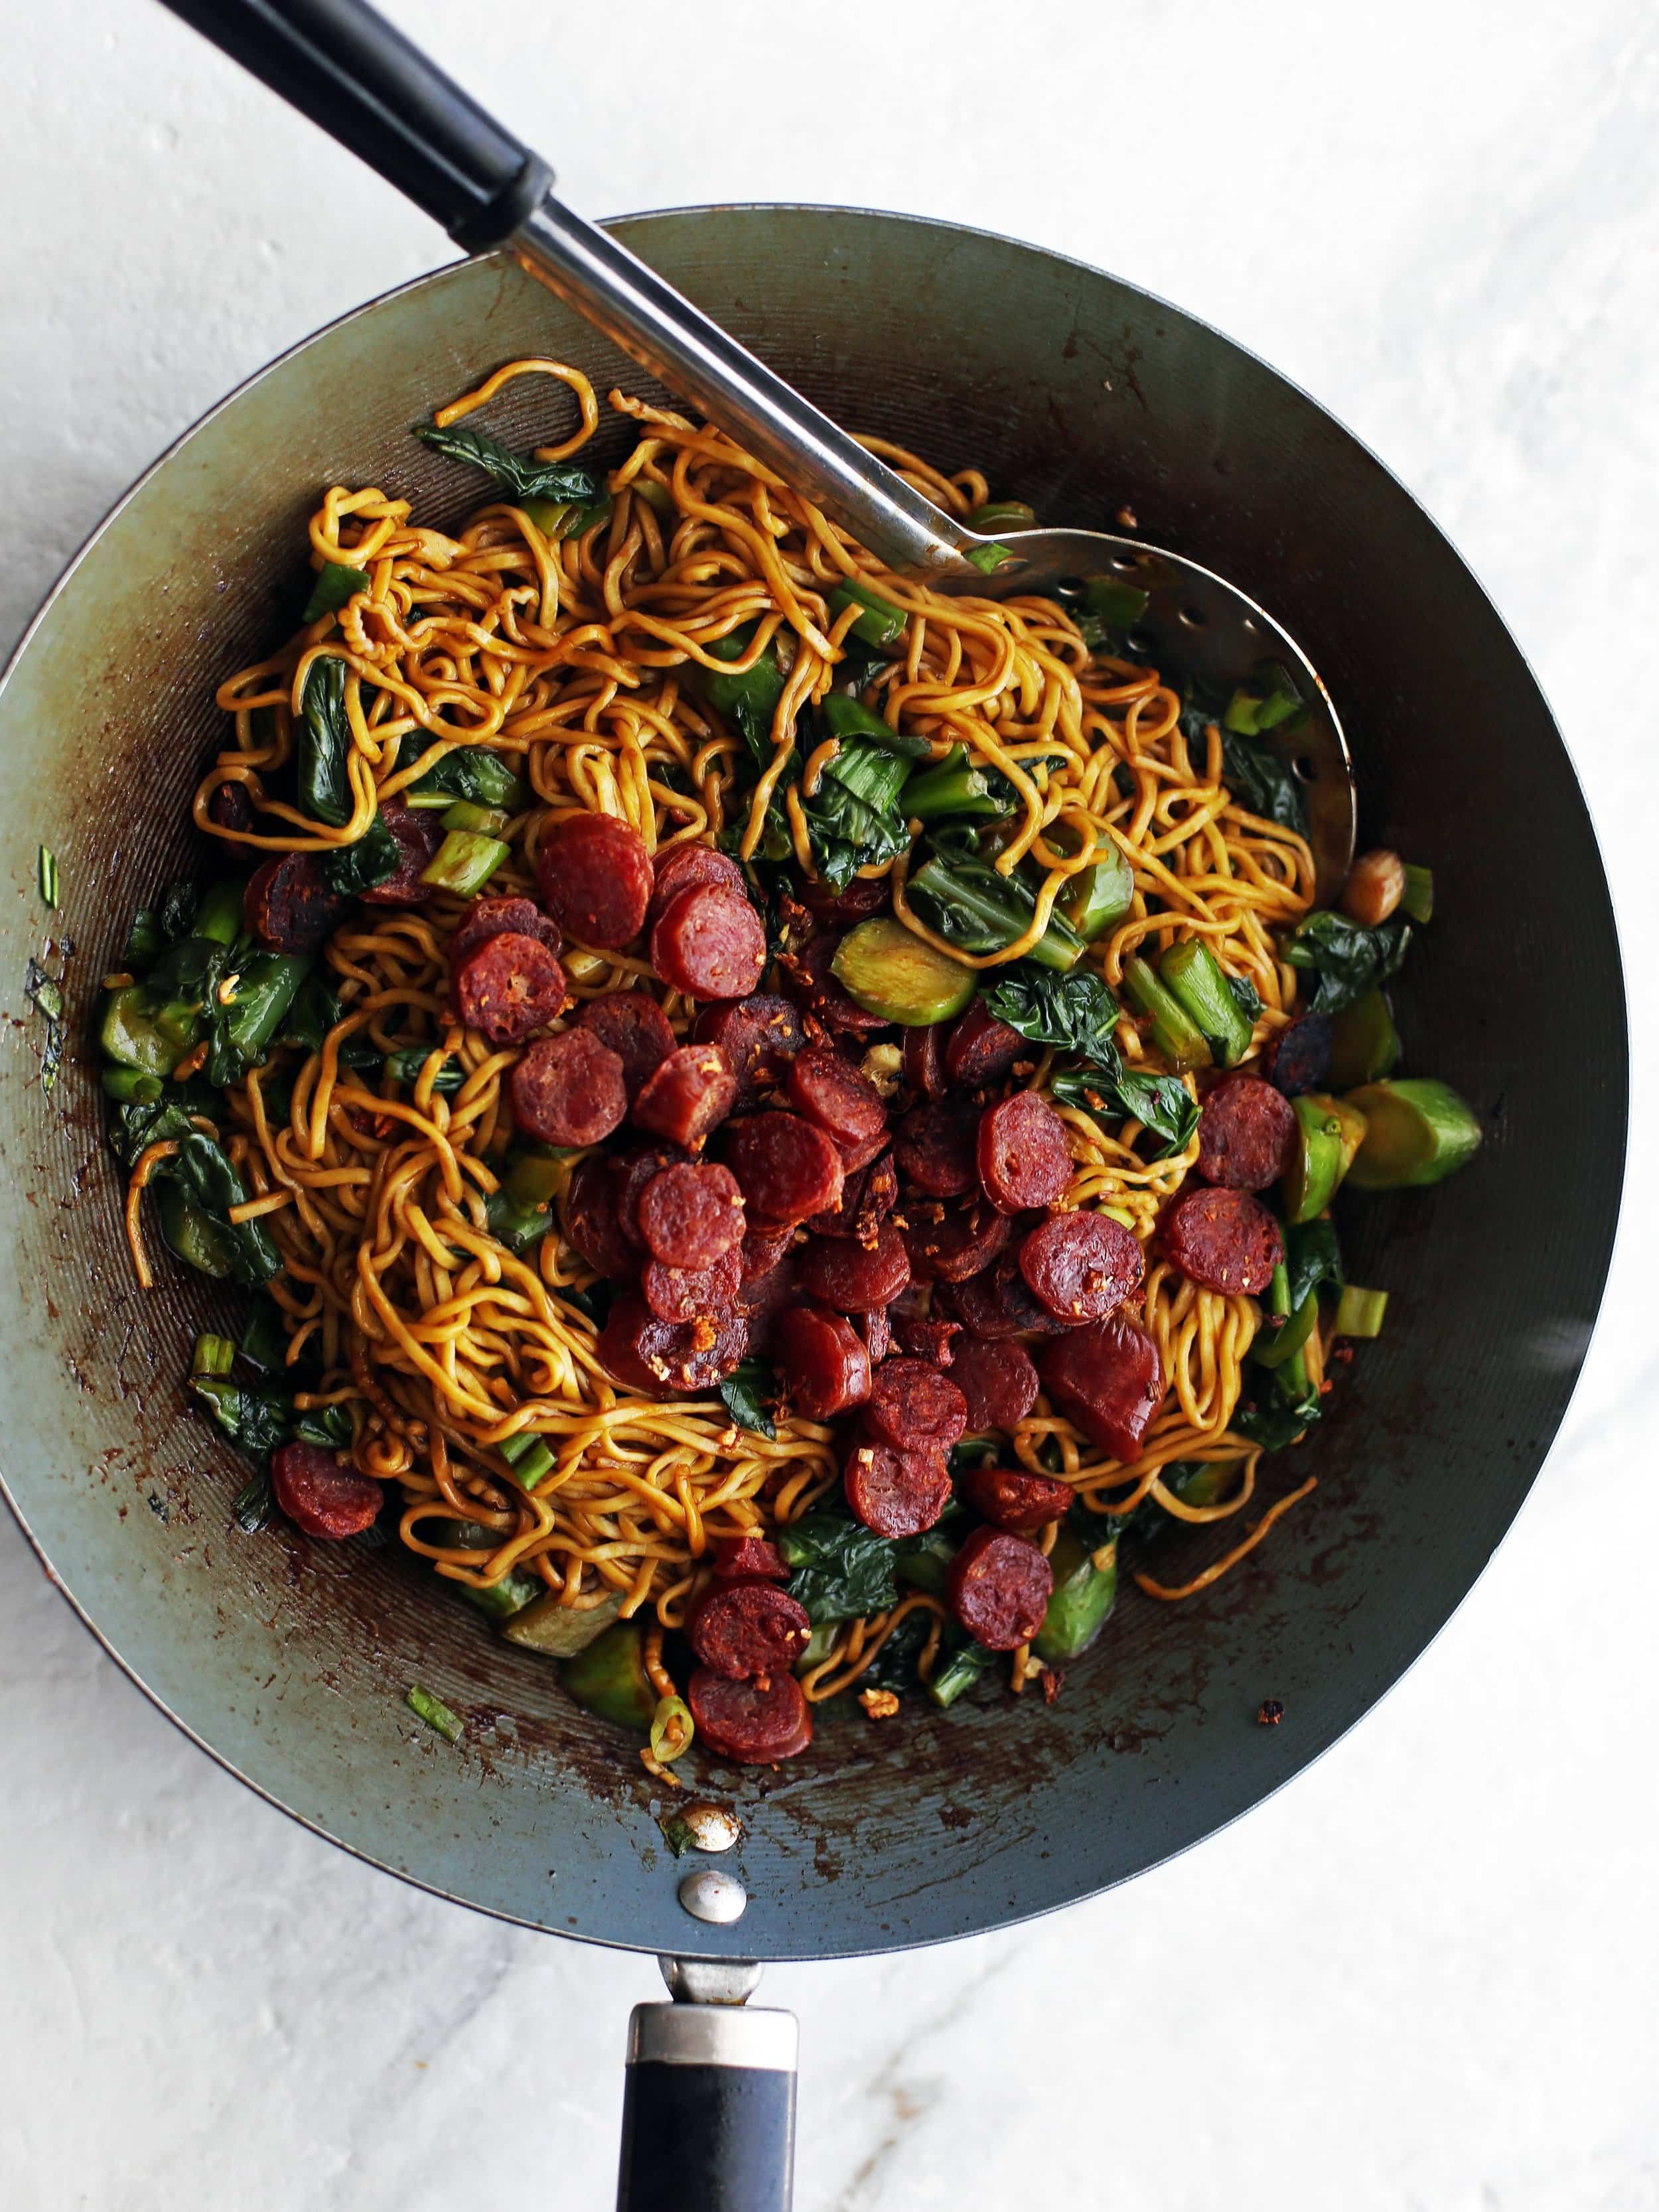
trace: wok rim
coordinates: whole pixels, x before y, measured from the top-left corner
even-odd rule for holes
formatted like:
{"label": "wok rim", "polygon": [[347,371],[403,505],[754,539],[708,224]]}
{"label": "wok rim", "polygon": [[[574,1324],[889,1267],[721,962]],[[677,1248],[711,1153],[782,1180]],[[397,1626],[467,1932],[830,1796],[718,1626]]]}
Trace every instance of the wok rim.
{"label": "wok rim", "polygon": [[[981,239],[1117,285],[1183,320],[1251,362],[1330,423],[1452,554],[1498,623],[1507,647],[1538,695],[1583,815],[1596,861],[1596,896],[1613,951],[1617,993],[1617,1188],[1601,1235],[1591,1319],[1568,1387],[1528,1476],[1492,1547],[1423,1641],[1359,1711],[1235,1810],[1130,1870],[1062,1898],[1002,1911],[968,1927],[907,1935],[897,1943],[874,1939],[827,1949],[767,1948],[766,1963],[809,1963],[924,1948],[1028,1923],[1105,1893],[1206,1844],[1268,1802],[1328,1754],[1394,1692],[1461,1611],[1532,1495],[1572,1407],[1604,1302],[1623,1211],[1628,1170],[1631,1073],[1629,1000],[1617,913],[1596,825],[1577,765],[1544,685],[1482,577],[1425,505],[1338,413],[1267,359],[1200,314],[1078,256],[981,226],[876,207],[797,200],[690,203],[605,217],[601,228],[738,215],[837,216],[902,224],[953,239]],[[104,1653],[151,1705],[216,1765],[300,1827],[368,1867],[439,1899],[507,1924],[607,1950],[654,1956],[661,1947],[568,1925],[561,1927],[458,1893],[348,1840],[251,1775],[176,1711],[122,1653],[56,1568],[0,1465],[0,1495],[52,1587]],[[511,260],[500,250],[443,262],[330,318],[240,380],[181,429],[130,483],[82,539],[29,616],[0,669],[2,694],[41,628],[103,535],[146,486],[173,463],[201,430],[249,392],[340,329],[443,278],[471,260]],[[732,1948],[701,1953],[689,1918],[683,1958],[729,1958]]]}

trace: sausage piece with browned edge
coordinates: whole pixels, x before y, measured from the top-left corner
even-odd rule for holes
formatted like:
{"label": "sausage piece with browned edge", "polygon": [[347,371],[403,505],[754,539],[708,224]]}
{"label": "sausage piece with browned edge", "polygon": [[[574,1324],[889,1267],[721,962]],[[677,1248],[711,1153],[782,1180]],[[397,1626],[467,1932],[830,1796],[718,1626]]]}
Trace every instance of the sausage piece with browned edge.
{"label": "sausage piece with browned edge", "polygon": [[1269,1286],[1274,1267],[1285,1259],[1282,1233],[1275,1217],[1255,1197],[1247,1192],[1221,1188],[1183,1190],[1165,1211],[1158,1232],[1158,1249],[1190,1282],[1227,1294],[1259,1295]]}
{"label": "sausage piece with browned edge", "polygon": [[670,1053],[646,1081],[633,1102],[632,1115],[636,1125],[687,1150],[696,1149],[730,1112],[737,1097],[738,1083],[719,1047],[705,1044],[678,1047]]}
{"label": "sausage piece with browned edge", "polygon": [[1044,1350],[1039,1364],[1042,1385],[1058,1409],[1095,1443],[1125,1464],[1133,1460],[1164,1395],[1164,1384],[1156,1342],[1146,1331],[1118,1314],[1068,1332]]}
{"label": "sausage piece with browned edge", "polygon": [[769,1540],[751,1534],[717,1540],[712,1557],[712,1569],[716,1577],[727,1579],[787,1581],[789,1571],[775,1545]]}
{"label": "sausage piece with browned edge", "polygon": [[1322,1012],[1308,1012],[1292,1021],[1262,1050],[1261,1071],[1286,1098],[1326,1088],[1330,1078],[1334,1041],[1332,1017]]}
{"label": "sausage piece with browned edge", "polygon": [[622,1388],[659,1399],[708,1390],[739,1364],[748,1348],[748,1325],[744,1316],[736,1314],[717,1316],[712,1330],[697,1323],[674,1323],[653,1316],[641,1293],[628,1289],[617,1295],[598,1345],[599,1356],[608,1372]]}
{"label": "sausage piece with browned edge", "polygon": [[382,800],[378,818],[398,848],[398,864],[394,874],[359,894],[365,904],[410,908],[422,906],[430,896],[430,888],[421,881],[422,875],[434,857],[445,834],[436,811],[413,809],[398,798]]}
{"label": "sausage piece with browned edge", "polygon": [[907,1357],[884,1361],[873,1380],[866,1418],[873,1436],[900,1450],[929,1449],[948,1451],[960,1438],[967,1424],[964,1396],[954,1382],[922,1360]]}
{"label": "sausage piece with browned edge", "polygon": [[1072,1177],[1072,1166],[1064,1124],[1048,1102],[1033,1091],[1021,1091],[990,1108],[980,1121],[975,1158],[980,1182],[992,1204],[1008,1213],[1054,1204],[1063,1195]]}
{"label": "sausage piece with browned edge", "polygon": [[473,946],[453,973],[455,1005],[461,1021],[497,1047],[515,1044],[557,1018],[568,996],[561,961],[536,937],[512,933],[493,934]]}
{"label": "sausage piece with browned edge", "polygon": [[1039,1391],[1038,1372],[1029,1354],[1019,1343],[967,1335],[957,1345],[951,1369],[951,1378],[963,1393],[966,1403],[968,1430],[975,1434],[995,1430],[1008,1431],[1030,1414]]}
{"label": "sausage piece with browned edge", "polygon": [[746,1284],[761,1279],[776,1268],[789,1252],[793,1242],[793,1227],[787,1225],[779,1228],[758,1227],[751,1224],[746,1228],[741,1249],[742,1279]]}
{"label": "sausage piece with browned edge", "polygon": [[1031,1051],[1018,1031],[990,1013],[982,998],[976,998],[953,1024],[945,1052],[945,1073],[950,1085],[969,1090],[998,1082],[1009,1073],[1022,1051]]}
{"label": "sausage piece with browned edge", "polygon": [[647,1302],[654,1315],[663,1321],[686,1323],[720,1320],[736,1306],[742,1278],[740,1253],[733,1248],[702,1270],[669,1267],[656,1260],[648,1261],[641,1272],[641,1285]]}
{"label": "sausage piece with browned edge", "polygon": [[945,1097],[946,1086],[944,1060],[945,1042],[951,1024],[940,1024],[905,1028],[902,1041],[902,1072],[905,1083],[924,1101],[932,1102]]}
{"label": "sausage piece with browned edge", "polygon": [[793,1252],[786,1252],[779,1263],[762,1273],[740,1281],[736,1308],[748,1320],[751,1350],[756,1355],[770,1358],[775,1349],[776,1332],[784,1316],[802,1304]]}
{"label": "sausage piece with browned edge", "polygon": [[646,1184],[639,1197],[636,1214],[640,1232],[653,1259],[676,1268],[707,1268],[743,1243],[746,1227],[744,1195],[729,1170],[713,1163],[669,1165]]}
{"label": "sausage piece with browned edge", "polygon": [[684,891],[704,884],[718,884],[744,895],[745,879],[738,862],[711,846],[696,842],[682,842],[658,850],[653,860],[653,884],[647,914],[647,926],[653,927],[673,899]]}
{"label": "sausage piece with browned edge", "polygon": [[850,1317],[866,1350],[872,1370],[890,1355],[893,1340],[890,1321],[885,1309],[868,1309],[854,1314]]}
{"label": "sausage piece with browned edge", "polygon": [[872,1243],[867,1246],[850,1238],[812,1238],[798,1255],[799,1280],[808,1295],[848,1316],[886,1305],[908,1285],[911,1270],[902,1240],[896,1231],[884,1224]]}
{"label": "sausage piece with browned edge", "polygon": [[1076,1497],[1072,1486],[1058,1479],[995,1466],[981,1466],[967,1470],[961,1481],[967,1501],[983,1519],[1006,1531],[1030,1535],[1064,1516]]}
{"label": "sausage piece with browned edge", "polygon": [[565,1207],[565,1227],[568,1240],[586,1263],[602,1275],[614,1279],[632,1274],[637,1260],[620,1218],[621,1172],[617,1162],[595,1153],[577,1163],[570,1178]]}
{"label": "sausage piece with browned edge", "polygon": [[798,951],[787,954],[782,963],[790,994],[830,1030],[856,1034],[869,1034],[891,1026],[885,1018],[857,1005],[832,973],[832,963],[840,939],[827,935],[814,939]]}
{"label": "sausage piece with browned edge", "polygon": [[890,1155],[883,1154],[866,1168],[846,1173],[841,1198],[835,1206],[809,1216],[806,1226],[816,1235],[854,1238],[866,1244],[873,1243],[882,1224],[893,1211],[898,1194],[897,1177]]}
{"label": "sausage piece with browned edge", "polygon": [[270,1455],[271,1487],[276,1502],[287,1518],[309,1536],[337,1541],[361,1533],[374,1522],[386,1495],[380,1483],[338,1465],[332,1450],[304,1442],[291,1442],[278,1448]]}
{"label": "sausage piece with browned edge", "polygon": [[657,1002],[643,991],[617,991],[601,994],[578,1007],[574,1018],[576,1024],[592,1033],[622,1060],[625,1085],[630,1102],[677,1044],[668,1019]]}
{"label": "sausage piece with browned edge", "polygon": [[867,1351],[848,1319],[814,1307],[797,1306],[780,1316],[774,1332],[777,1364],[798,1412],[813,1421],[826,1421],[864,1402],[871,1394],[871,1368]]}
{"label": "sausage piece with browned edge", "polygon": [[724,1051],[738,1081],[738,1104],[751,1104],[785,1079],[790,1062],[806,1041],[799,1010],[788,1000],[775,994],[756,993],[740,1000],[712,1002],[701,1009],[692,1027],[693,1041],[715,1043]]}
{"label": "sausage piece with browned edge", "polygon": [[1139,1285],[1145,1274],[1141,1246],[1128,1228],[1104,1213],[1074,1212],[1052,1217],[1032,1230],[1019,1245],[1018,1263],[1024,1279],[1048,1312],[1069,1325],[1101,1318],[1123,1303]]}
{"label": "sausage piece with browned edge", "polygon": [[1298,1130],[1296,1110],[1279,1088],[1255,1075],[1236,1072],[1224,1077],[1205,1097],[1199,1123],[1200,1149],[1197,1172],[1211,1185],[1259,1193],[1279,1180],[1287,1169]]}
{"label": "sausage piece with browned edge", "polygon": [[971,1532],[946,1569],[945,1601],[960,1626],[977,1642],[994,1651],[1011,1651],[1030,1641],[1041,1628],[1053,1589],[1052,1570],[1042,1552],[1021,1536],[986,1525]]}
{"label": "sausage piece with browned edge", "polygon": [[249,879],[244,892],[243,910],[246,928],[266,949],[289,954],[317,951],[351,908],[351,898],[330,888],[317,854],[289,851],[264,861]]}
{"label": "sausage piece with browned edge", "polygon": [[871,1531],[890,1539],[918,1535],[937,1523],[951,1496],[951,1479],[945,1454],[937,1450],[900,1450],[866,1436],[857,1442],[847,1458],[843,1475],[845,1495],[853,1515]]}
{"label": "sausage piece with browned edge", "polygon": [[[534,1041],[513,1070],[508,1088],[514,1122],[521,1132],[539,1141],[562,1147],[580,1147],[598,1143],[620,1127],[628,1110],[621,1060],[586,1030],[574,1029]],[[497,939],[480,948],[474,959],[488,955],[494,946],[515,940]]]}
{"label": "sausage piece with browned edge", "polygon": [[833,891],[815,878],[805,881],[800,888],[799,899],[818,923],[830,929],[846,929],[880,911],[889,899],[890,885],[888,877],[853,877],[840,892]]}
{"label": "sausage piece with browned edge", "polygon": [[510,933],[535,938],[556,956],[562,951],[562,935],[558,927],[529,897],[506,895],[475,899],[470,905],[451,934],[446,949],[453,973],[468,952],[492,936]]}
{"label": "sausage piece with browned edge", "polygon": [[724,884],[704,884],[680,891],[661,913],[651,933],[651,960],[659,976],[674,990],[699,1001],[741,1000],[756,990],[766,964],[766,933],[759,915],[743,893]]}
{"label": "sausage piece with browned edge", "polygon": [[795,1109],[827,1132],[842,1148],[858,1148],[885,1135],[886,1109],[878,1093],[863,1073],[830,1047],[815,1044],[799,1052],[789,1065],[787,1091]]}
{"label": "sausage piece with browned edge", "polygon": [[1014,1234],[1012,1220],[981,1197],[951,1207],[937,1201],[915,1201],[906,1206],[906,1240],[915,1272],[922,1279],[959,1283],[981,1272],[1000,1256]]}
{"label": "sausage piece with browned edge", "polygon": [[693,1652],[704,1666],[730,1680],[745,1680],[791,1671],[810,1641],[811,1622],[800,1603],[768,1581],[718,1579],[691,1608],[684,1629]]}
{"label": "sausage piece with browned edge", "polygon": [[743,1190],[750,1216],[768,1224],[797,1222],[838,1205],[844,1185],[841,1157],[828,1134],[798,1115],[770,1109],[732,1124],[724,1138],[724,1156]]}
{"label": "sausage piece with browned edge", "polygon": [[641,836],[629,823],[608,815],[581,811],[564,815],[544,827],[537,853],[537,881],[542,903],[568,937],[593,948],[618,949],[635,939],[643,927],[653,882],[651,859]]}
{"label": "sausage piece with browned edge", "polygon": [[1056,1318],[1036,1297],[1019,1270],[1018,1253],[1005,1253],[994,1266],[959,1284],[945,1286],[955,1310],[975,1335],[994,1340],[1030,1334],[1054,1335],[1068,1326]]}
{"label": "sausage piece with browned edge", "polygon": [[976,1138],[981,1118],[978,1109],[968,1101],[946,1098],[914,1109],[896,1125],[892,1144],[899,1173],[927,1195],[943,1198],[961,1195],[975,1188],[976,1174]]}
{"label": "sausage piece with browned edge", "polygon": [[779,1672],[761,1681],[734,1682],[703,1666],[692,1674],[686,1694],[698,1737],[708,1751],[744,1765],[766,1765],[799,1755],[811,1747],[812,1730],[811,1711],[799,1685],[791,1672]]}
{"label": "sausage piece with browned edge", "polygon": [[902,1352],[940,1370],[954,1367],[956,1340],[963,1334],[959,1321],[943,1316],[912,1314],[896,1316],[894,1325]]}

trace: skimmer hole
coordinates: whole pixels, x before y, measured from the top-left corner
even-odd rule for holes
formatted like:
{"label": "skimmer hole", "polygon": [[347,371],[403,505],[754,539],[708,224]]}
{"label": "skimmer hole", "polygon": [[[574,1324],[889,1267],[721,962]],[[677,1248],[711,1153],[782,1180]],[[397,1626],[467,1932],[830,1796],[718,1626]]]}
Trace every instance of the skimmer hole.
{"label": "skimmer hole", "polygon": [[1192,607],[1183,607],[1179,613],[1179,620],[1183,626],[1190,629],[1198,630],[1207,627],[1207,617],[1200,610]]}
{"label": "skimmer hole", "polygon": [[1083,595],[1085,586],[1082,579],[1073,574],[1059,579],[1054,587],[1056,594],[1062,601],[1075,600]]}
{"label": "skimmer hole", "polygon": [[1317,770],[1315,763],[1310,757],[1301,756],[1293,762],[1293,772],[1304,783],[1310,783],[1316,779]]}
{"label": "skimmer hole", "polygon": [[1125,639],[1125,647],[1130,657],[1136,659],[1150,659],[1154,656],[1156,649],[1154,641],[1143,632],[1130,633]]}
{"label": "skimmer hole", "polygon": [[1109,566],[1120,574],[1134,574],[1139,564],[1134,557],[1120,554],[1110,557]]}

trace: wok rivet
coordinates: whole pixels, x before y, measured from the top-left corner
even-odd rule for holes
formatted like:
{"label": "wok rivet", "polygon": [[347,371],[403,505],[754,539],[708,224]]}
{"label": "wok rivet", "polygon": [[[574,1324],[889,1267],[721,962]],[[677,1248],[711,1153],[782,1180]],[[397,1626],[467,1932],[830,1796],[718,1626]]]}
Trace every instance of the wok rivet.
{"label": "wok rivet", "polygon": [[681,1881],[678,1891],[678,1901],[690,1915],[709,1924],[729,1925],[740,1919],[748,1901],[745,1887],[736,1876],[724,1870],[709,1869],[690,1874]]}

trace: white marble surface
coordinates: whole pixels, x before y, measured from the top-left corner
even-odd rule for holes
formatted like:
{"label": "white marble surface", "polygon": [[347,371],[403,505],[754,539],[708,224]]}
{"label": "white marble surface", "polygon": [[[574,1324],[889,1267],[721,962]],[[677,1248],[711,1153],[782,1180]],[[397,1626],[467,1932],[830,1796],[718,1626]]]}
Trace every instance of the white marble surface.
{"label": "white marble surface", "polygon": [[[400,18],[558,164],[569,197],[594,212],[733,197],[845,200],[932,212],[1030,237],[1114,267],[1251,342],[1331,405],[1422,495],[1495,593],[1553,698],[1589,792],[1620,903],[1635,1012],[1635,1161],[1618,1265],[1579,1395],[1536,1497],[1475,1593],[1423,1663],[1352,1738],[1252,1819],[1128,1890],[1032,1929],[885,1963],[774,1972],[768,1990],[803,2017],[800,2212],[893,2212],[1058,2200],[1139,2212],[1343,2207],[1346,2212],[1633,2212],[1659,2204],[1656,1697],[1650,1581],[1659,1526],[1649,1407],[1659,1374],[1651,1277],[1636,1251],[1658,1228],[1655,1042],[1654,482],[1659,455],[1659,22],[1647,0],[1397,0],[1386,9],[1284,0],[896,5],[872,13],[635,0],[584,50],[576,9],[408,0]],[[1,1524],[0,2198],[9,2212],[172,2212],[182,2203],[256,2212],[431,2212],[495,2201],[610,2203],[626,2008],[655,1990],[650,1965],[526,1936],[412,1893],[302,1834],[193,1752],[98,1653]],[[220,392],[312,326],[447,255],[427,224],[145,0],[0,1],[7,216],[0,246],[0,442],[10,526],[0,545],[0,632],[12,635],[67,553],[132,475]],[[1606,1583],[1610,1535],[1631,1571]]]}

